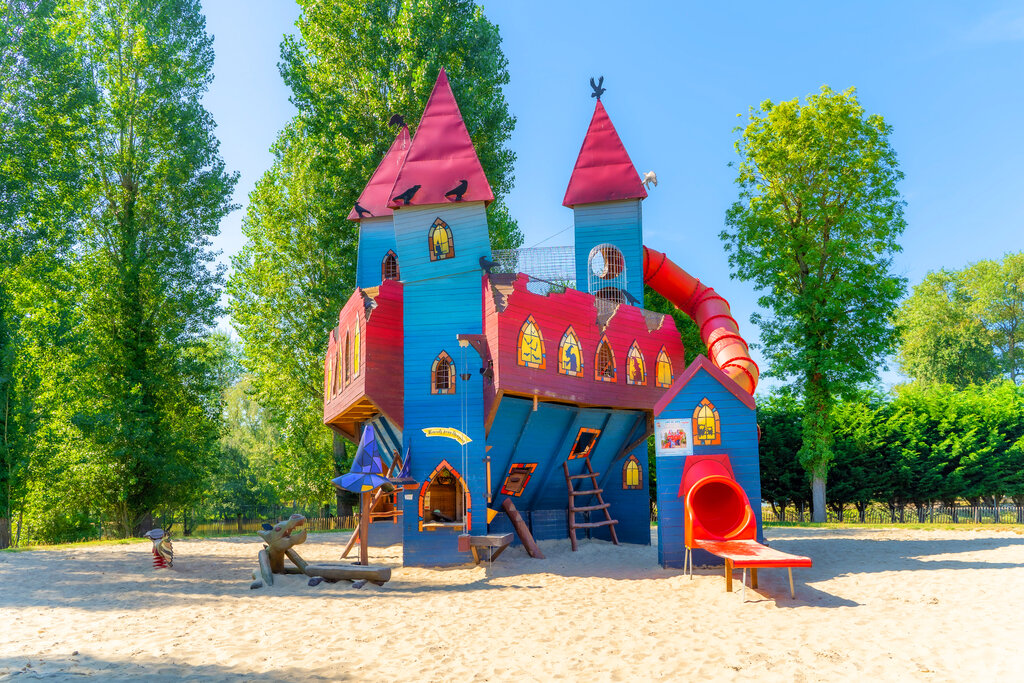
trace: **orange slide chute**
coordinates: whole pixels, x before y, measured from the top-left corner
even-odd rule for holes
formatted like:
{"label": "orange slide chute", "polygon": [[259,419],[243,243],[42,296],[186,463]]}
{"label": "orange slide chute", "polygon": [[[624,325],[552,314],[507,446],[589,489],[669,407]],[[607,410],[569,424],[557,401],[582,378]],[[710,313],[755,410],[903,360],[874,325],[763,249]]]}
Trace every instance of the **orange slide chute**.
{"label": "orange slide chute", "polygon": [[711,288],[704,285],[677,265],[663,253],[644,246],[644,282],[689,316],[699,326],[701,338],[707,346],[709,359],[748,393],[753,394],[756,388],[759,376],[759,368],[749,355],[748,345],[739,334],[738,324],[731,315],[729,303]]}

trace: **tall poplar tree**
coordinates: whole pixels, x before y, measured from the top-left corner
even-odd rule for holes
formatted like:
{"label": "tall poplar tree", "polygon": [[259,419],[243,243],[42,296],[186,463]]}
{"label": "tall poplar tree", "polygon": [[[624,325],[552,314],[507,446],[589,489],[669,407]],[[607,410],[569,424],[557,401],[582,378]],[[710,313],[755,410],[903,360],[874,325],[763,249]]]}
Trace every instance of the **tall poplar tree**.
{"label": "tall poplar tree", "polygon": [[440,68],[446,68],[471,137],[496,198],[487,210],[494,247],[519,247],[522,235],[505,210],[504,198],[512,186],[513,153],[506,146],[515,123],[501,91],[509,78],[497,27],[488,21],[480,7],[470,0],[298,0],[303,11],[298,23],[299,35],[284,38],[281,71],[299,112],[274,145],[275,162],[252,193],[243,229],[250,241],[233,261],[234,271],[229,284],[232,320],[244,344],[246,362],[257,398],[284,434],[283,451],[300,464],[295,473],[319,479],[320,490],[326,495],[330,473],[348,466],[344,448],[337,438],[332,446],[322,423],[323,358],[328,331],[335,325],[338,311],[353,290],[358,229],[346,217],[397,132],[387,124],[392,114],[402,114],[414,131]]}
{"label": "tall poplar tree", "polygon": [[837,396],[852,395],[858,386],[873,379],[887,354],[893,350],[896,338],[890,319],[906,282],[891,273],[892,256],[900,250],[897,240],[904,228],[903,203],[896,185],[903,176],[888,138],[892,128],[878,115],[866,115],[852,89],[839,93],[825,87],[801,104],[797,99],[776,104],[768,100],[752,110],[737,142],[739,200],[726,212],[727,229],[721,233],[735,277],[752,281],[763,294],[757,302],[767,312],[754,315],[769,366],[764,375],[787,380],[802,395],[804,412],[799,460],[811,475],[813,521],[825,521],[826,481],[832,457],[832,407]]}
{"label": "tall poplar tree", "polygon": [[185,503],[201,492],[218,435],[219,413],[215,383],[206,367],[204,339],[216,320],[222,271],[214,266],[210,240],[231,207],[229,200],[237,176],[226,173],[214,133],[214,121],[200,102],[212,79],[213,50],[198,0],[69,0],[60,9],[54,31],[75,50],[75,58],[86,67],[95,97],[83,114],[87,137],[79,153],[85,166],[85,222],[80,250],[81,304],[85,349],[76,377],[77,391],[89,397],[73,420],[100,461],[96,502],[116,521],[122,533],[132,533],[158,506]]}

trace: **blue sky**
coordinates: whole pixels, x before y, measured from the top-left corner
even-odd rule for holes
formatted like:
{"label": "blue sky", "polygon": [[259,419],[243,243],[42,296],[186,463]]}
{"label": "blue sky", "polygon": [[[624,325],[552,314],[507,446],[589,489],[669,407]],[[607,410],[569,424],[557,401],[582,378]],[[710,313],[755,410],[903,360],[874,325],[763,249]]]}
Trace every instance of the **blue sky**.
{"label": "blue sky", "polygon": [[[717,3],[542,2],[521,0],[484,4],[487,15],[500,29],[512,79],[505,94],[518,123],[510,144],[516,155],[516,185],[507,202],[531,246],[572,225],[572,213],[560,203],[593,108],[588,77],[605,75],[604,104],[639,171],[655,170],[660,182],[644,203],[644,243],[661,250],[728,299],[746,337],[757,338],[749,319],[758,296],[749,283],[732,280],[719,237],[726,208],[735,200],[733,130],[750,107],[762,101],[801,98],[827,84],[836,90],[854,86],[867,112],[882,114],[895,130],[891,139],[906,178],[902,185],[908,224],[894,268],[914,285],[931,269],[952,268],[1024,248],[1024,4],[1011,2]],[[270,163],[269,147],[293,111],[276,66],[282,34],[293,31],[299,8],[288,0],[203,0],[209,31],[215,35],[215,81],[205,101],[216,120],[227,167],[242,173],[235,200],[244,207],[250,189]],[[225,219],[216,246],[228,256],[242,247],[241,209]],[[572,232],[568,229],[542,244],[570,244]]]}

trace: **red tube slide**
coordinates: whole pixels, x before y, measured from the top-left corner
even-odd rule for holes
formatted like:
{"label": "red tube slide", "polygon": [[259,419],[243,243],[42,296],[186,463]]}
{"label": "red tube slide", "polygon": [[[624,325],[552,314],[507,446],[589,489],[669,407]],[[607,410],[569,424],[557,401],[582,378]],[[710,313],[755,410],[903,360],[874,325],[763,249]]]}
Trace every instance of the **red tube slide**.
{"label": "red tube slide", "polygon": [[746,494],[733,475],[725,455],[692,456],[685,468],[678,495],[684,498],[686,514],[685,519],[685,542],[687,547],[694,547],[694,540],[707,540],[724,541],[756,538],[756,520]]}
{"label": "red tube slide", "polygon": [[749,355],[748,345],[739,334],[738,324],[731,315],[729,303],[711,288],[704,285],[673,262],[663,253],[644,246],[644,282],[675,305],[698,324],[701,338],[708,347],[708,356],[712,362],[746,391],[753,395],[759,377],[759,368]]}

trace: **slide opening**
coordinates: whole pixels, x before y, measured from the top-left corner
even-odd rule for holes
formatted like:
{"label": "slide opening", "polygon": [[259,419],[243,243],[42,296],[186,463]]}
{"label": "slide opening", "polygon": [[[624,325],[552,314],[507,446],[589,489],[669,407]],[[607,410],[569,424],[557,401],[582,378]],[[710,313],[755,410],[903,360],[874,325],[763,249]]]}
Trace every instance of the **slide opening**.
{"label": "slide opening", "polygon": [[741,529],[745,522],[747,506],[744,497],[731,482],[720,480],[700,481],[695,485],[691,495],[691,504],[694,515],[701,525],[710,533],[723,538],[727,538]]}

